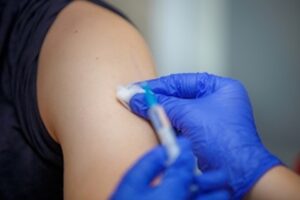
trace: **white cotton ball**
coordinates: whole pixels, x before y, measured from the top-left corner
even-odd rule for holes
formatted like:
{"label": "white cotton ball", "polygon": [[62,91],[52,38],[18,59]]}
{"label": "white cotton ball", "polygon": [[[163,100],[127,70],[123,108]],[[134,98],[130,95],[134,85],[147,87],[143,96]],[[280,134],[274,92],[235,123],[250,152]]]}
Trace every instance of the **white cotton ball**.
{"label": "white cotton ball", "polygon": [[145,93],[145,90],[138,85],[134,84],[129,84],[131,85],[124,86],[122,85],[117,87],[117,90],[116,95],[118,99],[126,108],[130,110],[129,103],[132,97],[136,94],[141,93]]}

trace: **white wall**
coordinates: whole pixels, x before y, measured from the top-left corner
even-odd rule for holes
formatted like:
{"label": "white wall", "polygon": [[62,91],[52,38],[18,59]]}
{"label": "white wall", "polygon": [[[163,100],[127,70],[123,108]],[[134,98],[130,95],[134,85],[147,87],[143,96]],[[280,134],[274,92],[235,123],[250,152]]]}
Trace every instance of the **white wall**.
{"label": "white wall", "polygon": [[208,71],[212,73],[227,74],[228,58],[227,52],[228,32],[228,5],[226,0],[191,0],[187,1],[179,0],[111,0],[112,3],[122,9],[137,25],[141,30],[149,44],[157,64],[158,73],[162,75],[165,74],[182,72],[203,71]]}

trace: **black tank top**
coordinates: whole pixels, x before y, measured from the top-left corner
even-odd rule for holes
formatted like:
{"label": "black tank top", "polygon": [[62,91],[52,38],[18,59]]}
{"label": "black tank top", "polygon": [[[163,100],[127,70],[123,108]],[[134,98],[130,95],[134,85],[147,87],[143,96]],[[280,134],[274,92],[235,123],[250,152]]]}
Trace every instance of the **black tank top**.
{"label": "black tank top", "polygon": [[[37,77],[37,64],[40,50],[48,30],[61,10],[71,2],[71,0],[0,0],[0,199],[3,200],[48,200],[63,199],[63,161],[61,148],[49,135],[42,121],[38,110],[37,101],[36,83]],[[126,17],[117,10],[103,1],[91,0],[92,2],[109,9],[127,19]]]}

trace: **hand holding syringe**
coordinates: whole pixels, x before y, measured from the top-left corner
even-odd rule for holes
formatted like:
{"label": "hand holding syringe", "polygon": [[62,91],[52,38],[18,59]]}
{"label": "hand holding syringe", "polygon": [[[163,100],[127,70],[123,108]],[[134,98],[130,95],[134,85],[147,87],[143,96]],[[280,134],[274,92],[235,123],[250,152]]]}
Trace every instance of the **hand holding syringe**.
{"label": "hand holding syringe", "polygon": [[162,106],[159,105],[153,93],[147,85],[146,84],[142,87],[145,91],[145,99],[149,107],[148,112],[148,116],[155,131],[158,135],[159,139],[163,146],[165,146],[167,151],[168,157],[168,165],[175,161],[179,154],[180,150],[176,141],[176,137],[175,133],[165,112]]}
{"label": "hand holding syringe", "polygon": [[[180,153],[180,149],[176,141],[176,135],[174,130],[168,118],[164,109],[158,102],[154,94],[148,86],[144,83],[143,89],[136,85],[129,86],[130,90],[126,89],[125,87],[121,87],[118,89],[117,96],[120,101],[128,108],[128,103],[133,95],[137,93],[145,93],[145,100],[149,108],[147,113],[153,127],[158,136],[161,143],[167,150],[168,159],[166,164],[169,165],[173,163],[177,158]],[[201,174],[201,172],[196,165],[195,168],[195,175]],[[197,187],[193,186],[192,185],[191,190],[193,191],[197,190]],[[128,93],[129,90],[131,93]]]}
{"label": "hand holding syringe", "polygon": [[180,151],[177,143],[176,142],[176,135],[174,130],[170,123],[170,122],[162,106],[158,104],[157,100],[153,93],[145,83],[142,88],[137,85],[131,85],[126,87],[122,86],[118,87],[117,95],[118,99],[128,108],[128,104],[132,96],[138,93],[145,93],[145,100],[149,108],[147,113],[153,127],[158,136],[161,143],[166,148],[168,156],[168,165],[175,161]]}

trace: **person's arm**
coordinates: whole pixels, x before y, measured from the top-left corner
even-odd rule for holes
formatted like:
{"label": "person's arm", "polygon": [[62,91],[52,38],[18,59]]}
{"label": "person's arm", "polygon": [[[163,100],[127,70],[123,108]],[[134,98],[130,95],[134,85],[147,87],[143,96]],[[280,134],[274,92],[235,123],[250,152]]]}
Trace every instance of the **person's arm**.
{"label": "person's arm", "polygon": [[106,199],[111,193],[123,174],[138,157],[157,143],[155,135],[148,123],[129,112],[118,102],[115,96],[116,88],[119,85],[155,76],[154,66],[144,41],[134,27],[120,17],[105,9],[88,2],[75,1],[61,12],[48,34],[43,45],[39,62],[38,83],[38,96],[39,106],[43,120],[52,137],[62,145],[64,160],[64,196],[66,200],[87,199]]}
{"label": "person's arm", "polygon": [[295,200],[300,198],[300,177],[296,174],[287,168],[282,166],[278,166],[268,171],[254,186],[246,196],[245,200],[263,200],[267,199],[278,200],[288,199],[291,200]]}

